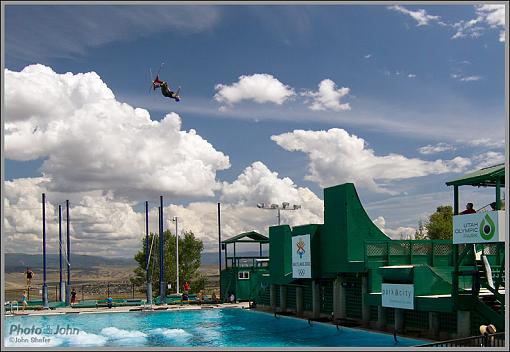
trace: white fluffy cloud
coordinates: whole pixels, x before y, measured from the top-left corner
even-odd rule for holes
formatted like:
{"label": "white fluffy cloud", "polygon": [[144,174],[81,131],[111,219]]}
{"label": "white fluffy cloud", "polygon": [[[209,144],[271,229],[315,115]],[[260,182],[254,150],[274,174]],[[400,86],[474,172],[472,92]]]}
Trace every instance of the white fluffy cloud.
{"label": "white fluffy cloud", "polygon": [[215,87],[216,92],[214,99],[220,103],[230,105],[246,100],[251,100],[260,103],[265,103],[269,102],[281,105],[287,100],[295,95],[294,89],[284,84],[270,74],[254,74],[249,76],[245,75],[240,76],[238,81],[231,85],[217,84]]}
{"label": "white fluffy cloud", "polygon": [[504,163],[505,161],[505,155],[499,152],[491,151],[489,151],[484,153],[477,155],[473,157],[473,161],[476,165],[474,169],[476,170],[479,169],[496,165],[497,164]]}
{"label": "white fluffy cloud", "polygon": [[389,228],[386,227],[386,222],[384,216],[380,216],[373,220],[374,224],[380,228],[383,232],[393,239],[399,240],[404,239],[414,239],[416,229],[412,227],[403,227],[401,226],[395,229]]}
{"label": "white fluffy cloud", "polygon": [[385,181],[398,180],[435,174],[451,172],[461,172],[472,163],[469,159],[458,157],[451,160],[443,160],[427,161],[415,158],[408,158],[402,155],[392,153],[384,156],[377,156],[374,150],[367,148],[364,140],[341,129],[334,128],[327,131],[314,131],[296,130],[278,135],[274,135],[270,138],[283,148],[289,151],[300,151],[308,154],[309,161],[307,180],[318,182],[321,187],[326,187],[347,182],[354,182],[357,187],[365,187],[373,191],[394,194],[396,193],[384,187],[375,180]]}
{"label": "white fluffy cloud", "polygon": [[427,12],[423,9],[419,9],[415,11],[410,10],[405,8],[405,7],[399,5],[395,5],[393,6],[389,6],[388,9],[396,11],[410,16],[417,22],[417,26],[422,26],[427,25],[431,22],[433,21],[437,21],[441,18],[439,16],[435,16],[427,14]]}
{"label": "white fluffy cloud", "polygon": [[[140,234],[144,233],[144,214],[137,213],[132,209],[133,204],[113,199],[110,195],[99,195],[91,193],[84,195],[73,195],[70,202],[70,229],[72,252],[83,254],[110,255],[119,255],[127,253],[134,254],[139,247]],[[42,246],[42,193],[46,193],[46,222],[47,252],[58,253],[58,204],[62,205],[62,236],[66,237],[66,208],[65,201],[68,195],[49,192],[47,187],[52,181],[48,178],[35,178],[19,179],[5,182],[5,210],[4,225],[5,235],[4,240],[5,250],[9,252],[40,253]]]}
{"label": "white fluffy cloud", "polygon": [[470,139],[463,142],[466,143],[472,146],[480,146],[492,148],[500,148],[504,147],[505,143],[505,139],[499,140],[495,140],[491,138],[481,138],[477,139]]}
{"label": "white fluffy cloud", "polygon": [[[52,183],[50,178],[19,179],[5,182],[5,237],[6,251],[13,252],[40,253],[42,242],[42,214],[41,195],[44,191],[47,195],[46,213],[47,251],[53,253],[58,252],[58,204],[63,205],[63,214],[65,219],[65,199],[71,199],[70,222],[70,232],[73,253],[96,255],[133,256],[140,247],[140,242],[145,233],[145,213],[134,211],[134,203],[114,198],[111,194],[102,194],[98,192],[89,192],[82,194],[69,194],[50,192],[47,187]],[[323,201],[307,188],[298,187],[288,178],[279,178],[277,173],[270,171],[262,162],[255,162],[244,170],[233,183],[224,182],[220,191],[222,230],[223,239],[248,231],[254,230],[267,235],[269,226],[277,224],[276,211],[259,209],[255,206],[258,202],[277,203],[287,202],[301,205],[301,209],[293,211],[281,211],[281,224],[297,225],[323,222]],[[174,232],[175,226],[171,219],[175,216],[179,217],[179,232],[191,230],[202,240],[206,251],[216,250],[218,237],[217,228],[217,204],[213,202],[193,202],[185,206],[173,204],[164,207],[165,227]],[[158,232],[157,202],[150,202],[149,223],[149,231]]]}
{"label": "white fluffy cloud", "polygon": [[433,154],[442,152],[447,151],[452,151],[456,150],[456,148],[448,143],[441,142],[434,145],[429,145],[421,147],[417,150],[422,154]]}
{"label": "white fluffy cloud", "polygon": [[309,91],[301,93],[301,95],[312,98],[312,102],[309,106],[310,109],[315,111],[322,110],[331,110],[335,111],[350,110],[351,108],[349,103],[343,103],[339,101],[349,93],[350,89],[346,87],[336,88],[336,83],[329,79],[324,79],[318,84],[319,88],[317,92]]}
{"label": "white fluffy cloud", "polygon": [[282,219],[287,218],[293,224],[322,222],[323,210],[323,202],[313,192],[306,188],[296,186],[289,177],[279,178],[277,173],[270,170],[262,162],[255,162],[243,171],[233,183],[223,183],[221,200],[232,204],[245,205],[249,207],[254,207],[257,203],[276,204],[281,204],[288,201],[292,207],[292,204],[301,205],[301,209],[294,211],[281,211]]}
{"label": "white fluffy cloud", "polygon": [[42,167],[43,174],[52,179],[49,190],[71,192],[100,190],[111,191],[116,195],[133,197],[144,196],[154,196],[162,193],[175,196],[189,196],[212,195],[217,186],[216,171],[230,168],[229,158],[193,131],[181,131],[181,118],[175,113],[168,114],[160,121],[153,121],[146,110],[132,107],[116,100],[113,93],[96,73],[74,74],[70,73],[62,74],[55,73],[51,68],[41,65],[30,65],[18,73],[5,69],[5,156],[14,160],[28,160],[46,157]]}
{"label": "white fluffy cloud", "polygon": [[484,4],[475,6],[477,18],[469,20],[462,20],[452,25],[452,27],[456,29],[456,33],[452,37],[452,39],[471,37],[474,38],[480,37],[486,29],[486,25],[488,27],[500,29],[499,42],[505,42],[505,4]]}

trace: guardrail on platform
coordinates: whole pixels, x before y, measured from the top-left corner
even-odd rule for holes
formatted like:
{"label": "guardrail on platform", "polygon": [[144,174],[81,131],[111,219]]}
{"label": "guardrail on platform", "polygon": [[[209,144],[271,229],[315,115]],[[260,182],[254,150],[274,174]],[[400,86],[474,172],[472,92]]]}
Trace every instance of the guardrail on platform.
{"label": "guardrail on platform", "polygon": [[495,334],[475,336],[464,338],[444,341],[426,344],[418,345],[415,347],[505,347],[505,332],[495,333]]}

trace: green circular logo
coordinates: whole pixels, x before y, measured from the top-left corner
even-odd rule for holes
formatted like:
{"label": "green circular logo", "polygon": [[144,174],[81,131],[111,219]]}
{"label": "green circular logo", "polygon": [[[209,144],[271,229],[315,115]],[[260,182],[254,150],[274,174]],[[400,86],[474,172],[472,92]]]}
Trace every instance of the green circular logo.
{"label": "green circular logo", "polygon": [[490,240],[494,237],[495,231],[495,227],[494,223],[488,214],[487,213],[485,217],[480,224],[479,229],[480,236],[485,240]]}

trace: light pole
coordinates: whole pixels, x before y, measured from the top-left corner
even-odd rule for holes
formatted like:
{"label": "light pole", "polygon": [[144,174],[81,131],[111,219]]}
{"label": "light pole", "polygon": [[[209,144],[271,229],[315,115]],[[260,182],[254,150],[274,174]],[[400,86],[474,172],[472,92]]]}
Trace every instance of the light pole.
{"label": "light pole", "polygon": [[272,210],[277,209],[277,214],[278,224],[279,226],[281,221],[280,212],[282,210],[297,210],[301,208],[301,205],[297,205],[295,204],[291,207],[290,208],[290,203],[286,202],[284,202],[280,205],[278,204],[274,204],[274,203],[269,206],[268,206],[264,203],[259,203],[258,202],[257,207],[261,209],[267,209]]}
{"label": "light pole", "polygon": [[178,227],[178,217],[176,216],[174,216],[172,220],[173,221],[175,222],[176,243],[176,293],[179,294],[179,251],[178,253],[179,248],[179,244]]}

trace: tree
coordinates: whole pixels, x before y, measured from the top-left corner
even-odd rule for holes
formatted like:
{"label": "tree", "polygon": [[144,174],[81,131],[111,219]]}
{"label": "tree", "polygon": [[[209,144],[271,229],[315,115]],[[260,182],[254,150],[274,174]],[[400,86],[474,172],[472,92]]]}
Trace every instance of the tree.
{"label": "tree", "polygon": [[453,235],[453,210],[452,206],[446,205],[448,206],[438,206],[436,212],[430,215],[429,219],[425,226],[427,232],[427,236],[431,239],[452,239]]}
{"label": "tree", "polygon": [[[199,272],[201,261],[201,253],[203,249],[203,244],[201,240],[196,238],[192,231],[188,231],[179,237],[179,283],[181,287],[185,281],[190,282],[191,292],[197,292],[204,289],[208,279]],[[164,240],[164,281],[172,285],[174,292],[176,285],[176,257],[175,253],[176,243],[176,236],[168,230],[163,232]],[[160,284],[159,279],[159,236],[150,232],[149,239],[149,249],[151,253],[151,258],[149,268],[149,275],[152,281],[153,291],[154,295],[157,296]],[[131,278],[131,282],[140,286],[145,285],[146,279],[146,256],[145,251],[146,245],[144,236],[142,240],[142,249],[135,255],[134,259],[138,262],[138,266],[134,271],[135,276]]]}
{"label": "tree", "polygon": [[425,230],[426,230],[422,220],[420,219],[418,223],[418,228],[415,232],[414,239],[417,240],[423,240],[427,239],[427,234]]}

